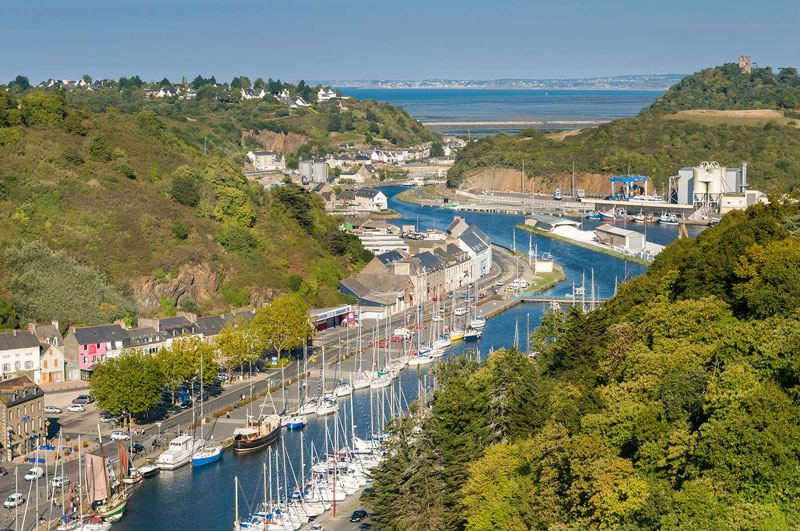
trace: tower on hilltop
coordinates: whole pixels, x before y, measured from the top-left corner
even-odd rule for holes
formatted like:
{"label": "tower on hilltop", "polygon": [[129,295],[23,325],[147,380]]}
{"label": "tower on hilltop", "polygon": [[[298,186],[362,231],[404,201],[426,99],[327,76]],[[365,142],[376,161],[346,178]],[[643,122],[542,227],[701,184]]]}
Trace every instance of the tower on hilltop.
{"label": "tower on hilltop", "polygon": [[750,56],[739,56],[739,67],[743,73],[747,73],[747,74],[751,73],[751,60]]}

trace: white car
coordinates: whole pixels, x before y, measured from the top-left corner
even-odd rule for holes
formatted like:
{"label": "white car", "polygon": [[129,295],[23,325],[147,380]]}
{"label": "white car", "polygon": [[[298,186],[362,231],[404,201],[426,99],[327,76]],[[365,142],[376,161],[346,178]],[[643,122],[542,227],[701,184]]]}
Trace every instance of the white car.
{"label": "white car", "polygon": [[443,318],[439,315],[435,315],[433,318],[433,322],[439,322],[443,321]]}
{"label": "white car", "polygon": [[55,476],[51,481],[51,487],[56,488],[62,488],[70,484],[70,479],[65,476]]}
{"label": "white car", "polygon": [[461,316],[466,314],[468,310],[464,307],[460,307],[455,309],[454,314],[457,316]]}
{"label": "white car", "polygon": [[49,414],[59,414],[64,413],[62,409],[55,406],[45,406],[44,409],[44,413]]}
{"label": "white car", "polygon": [[313,524],[310,529],[310,531],[324,531],[324,526],[321,524]]}
{"label": "white car", "polygon": [[116,430],[111,433],[111,436],[110,436],[112,440],[130,440],[130,436],[127,432],[119,430]]}
{"label": "white car", "polygon": [[85,406],[82,404],[73,404],[68,407],[67,406],[67,411],[72,412],[85,412],[86,410]]}
{"label": "white car", "polygon": [[502,286],[506,283],[502,280],[498,280],[496,283],[496,286]]}
{"label": "white car", "polygon": [[24,479],[28,481],[32,481],[36,479],[44,476],[44,471],[42,467],[33,467],[25,474]]}
{"label": "white car", "polygon": [[4,507],[9,508],[9,509],[23,504],[26,501],[21,493],[13,493],[3,503]]}

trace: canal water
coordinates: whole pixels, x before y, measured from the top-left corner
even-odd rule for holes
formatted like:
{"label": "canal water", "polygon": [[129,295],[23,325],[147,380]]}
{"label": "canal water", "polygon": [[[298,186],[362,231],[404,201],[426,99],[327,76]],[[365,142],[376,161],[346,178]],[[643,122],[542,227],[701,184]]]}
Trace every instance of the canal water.
{"label": "canal water", "polygon": [[[146,481],[130,501],[124,518],[112,528],[117,531],[128,531],[167,528],[173,531],[231,530],[234,517],[234,476],[238,476],[241,487],[239,499],[240,511],[245,512],[263,499],[262,482],[262,465],[269,455],[266,450],[249,456],[235,456],[228,451],[220,462],[195,470],[188,466],[173,472],[164,472]],[[593,267],[598,294],[613,295],[615,281],[642,274],[644,267],[573,245],[533,235],[530,242],[539,252],[550,251],[568,278],[549,292],[563,295],[571,292],[573,280],[579,286],[584,275],[588,284]],[[416,206],[398,201],[395,196],[406,187],[383,187],[383,191],[389,198],[389,206],[404,216],[403,220],[393,220],[397,224],[419,224],[419,228],[446,228],[456,214],[477,225],[497,244],[511,248],[516,237],[516,249],[528,252],[529,234],[513,227],[524,219],[517,215],[473,213],[455,213],[451,210]],[[371,419],[379,420],[381,409],[388,410],[390,392],[403,409],[416,398],[419,378],[426,374],[429,368],[424,366],[419,373],[414,369],[404,369],[391,390],[376,391],[364,390],[356,391],[352,398],[340,399],[340,425],[347,416],[347,428],[338,427],[338,438],[341,445],[344,431],[350,432],[351,400],[356,434],[365,438],[371,430]],[[458,342],[448,349],[446,357],[461,355],[468,349],[476,349],[484,359],[490,350],[512,345],[517,327],[520,348],[524,348],[526,329],[537,326],[545,310],[544,305],[517,305],[487,322],[481,340],[471,343]],[[306,471],[310,465],[312,444],[316,453],[325,451],[327,430],[329,447],[334,439],[334,416],[323,418],[311,417],[302,434]],[[290,490],[295,486],[294,476],[300,477],[301,433],[284,430],[281,441],[272,448],[281,452],[285,446]],[[665,244],[677,237],[678,227],[650,226],[647,237],[654,242]],[[364,367],[371,366],[371,355],[367,354],[364,360]],[[700,229],[690,228],[690,234],[695,235]],[[283,471],[283,456],[282,452],[279,466]],[[587,222],[585,229],[597,224]]]}

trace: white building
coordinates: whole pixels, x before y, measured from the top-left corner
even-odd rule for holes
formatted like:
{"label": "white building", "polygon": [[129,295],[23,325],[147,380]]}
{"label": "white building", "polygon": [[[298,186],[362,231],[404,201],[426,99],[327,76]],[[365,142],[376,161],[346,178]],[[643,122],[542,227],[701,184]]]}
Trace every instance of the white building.
{"label": "white building", "polygon": [[321,103],[329,101],[336,98],[336,93],[331,89],[321,88],[317,94],[317,101]]}
{"label": "white building", "polygon": [[39,369],[41,345],[38,339],[32,332],[25,330],[15,330],[0,333],[0,373],[4,379],[22,372],[26,370],[31,380],[35,380],[35,372]]}
{"label": "white building", "polygon": [[388,202],[387,197],[380,190],[369,188],[362,188],[355,191],[354,200],[357,208],[362,210],[377,211],[384,210],[387,208]]}
{"label": "white building", "polygon": [[302,178],[303,185],[313,182],[327,182],[328,178],[328,166],[324,159],[304,159],[299,162],[299,172]]}
{"label": "white building", "polygon": [[257,171],[280,171],[284,170],[286,166],[284,157],[280,154],[275,153],[271,151],[259,151],[255,152],[251,151],[246,154],[247,156],[252,162]]}

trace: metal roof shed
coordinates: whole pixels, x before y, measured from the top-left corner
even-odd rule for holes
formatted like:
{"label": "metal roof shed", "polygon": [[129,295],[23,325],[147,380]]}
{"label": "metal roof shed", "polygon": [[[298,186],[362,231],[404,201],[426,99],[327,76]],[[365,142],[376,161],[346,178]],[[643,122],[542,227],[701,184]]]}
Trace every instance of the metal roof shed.
{"label": "metal roof shed", "polygon": [[644,234],[631,230],[621,228],[608,224],[604,224],[599,226],[595,229],[595,233],[600,241],[609,245],[620,247],[630,250],[641,250],[645,248],[645,241]]}

